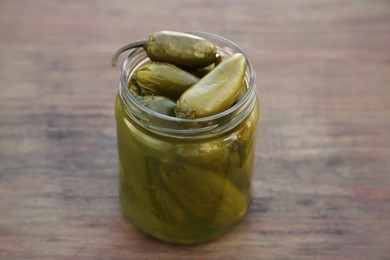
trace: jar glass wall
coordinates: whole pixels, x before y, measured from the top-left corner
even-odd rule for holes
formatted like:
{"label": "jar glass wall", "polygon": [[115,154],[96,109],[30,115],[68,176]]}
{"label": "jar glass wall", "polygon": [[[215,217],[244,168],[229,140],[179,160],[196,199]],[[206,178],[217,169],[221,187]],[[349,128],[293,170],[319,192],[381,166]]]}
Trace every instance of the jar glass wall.
{"label": "jar glass wall", "polygon": [[[250,200],[250,193],[256,138],[256,131],[259,115],[259,107],[256,94],[255,75],[248,58],[245,80],[246,91],[242,98],[228,110],[216,115],[195,119],[183,119],[160,114],[142,105],[131,93],[128,88],[128,83],[135,70],[150,61],[142,49],[137,49],[131,53],[123,63],[121,74],[121,81],[115,107],[117,127],[120,184],[119,195],[124,214],[131,220],[133,224],[148,234],[164,241],[175,243],[198,243],[212,239],[223,232],[246,214]],[[216,45],[219,55],[229,55],[237,52],[244,53],[235,44],[219,36],[202,32],[189,32],[207,39]]]}

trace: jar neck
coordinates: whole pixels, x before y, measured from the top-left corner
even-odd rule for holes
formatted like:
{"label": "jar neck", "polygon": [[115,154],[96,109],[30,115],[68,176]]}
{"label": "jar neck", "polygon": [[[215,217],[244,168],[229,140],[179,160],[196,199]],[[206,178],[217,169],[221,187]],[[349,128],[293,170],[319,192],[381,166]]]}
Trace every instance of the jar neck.
{"label": "jar neck", "polygon": [[158,113],[141,104],[131,93],[128,87],[128,83],[135,71],[141,66],[150,62],[143,49],[139,48],[130,53],[123,63],[121,71],[121,78],[119,88],[119,96],[123,105],[124,109],[131,120],[140,127],[155,134],[167,137],[186,139],[209,138],[221,135],[233,129],[249,116],[255,106],[257,99],[255,79],[255,74],[252,65],[247,56],[237,45],[219,36],[207,33],[199,32],[189,32],[198,35],[212,41],[216,44],[218,52],[227,55],[239,52],[245,56],[247,61],[247,67],[245,75],[245,84],[247,88],[243,97],[230,108],[220,113],[207,117],[191,119],[178,118]]}

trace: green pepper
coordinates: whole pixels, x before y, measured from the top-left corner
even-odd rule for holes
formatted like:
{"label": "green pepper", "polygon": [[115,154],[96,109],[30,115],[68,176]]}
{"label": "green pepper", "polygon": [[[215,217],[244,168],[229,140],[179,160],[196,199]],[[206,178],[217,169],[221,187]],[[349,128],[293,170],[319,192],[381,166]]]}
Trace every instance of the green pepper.
{"label": "green pepper", "polygon": [[246,68],[246,61],[244,55],[237,53],[226,58],[213,70],[182,94],[177,103],[175,110],[176,116],[182,118],[196,118],[210,116],[221,112],[229,108],[235,101],[243,85]]}
{"label": "green pepper", "polygon": [[[158,160],[150,156],[145,156],[144,152],[144,148],[137,138],[140,137],[130,131],[127,127],[128,117],[124,111],[121,102],[117,99],[116,106],[116,116],[118,120],[118,126],[117,131],[118,139],[119,161],[119,169],[121,184],[121,193],[128,194],[121,198],[131,197],[133,204],[142,209],[137,214],[145,213],[143,217],[149,217],[144,220],[153,221],[159,221],[160,225],[176,225],[182,223],[184,218],[184,213],[173,196],[167,193],[164,189],[166,189],[161,180],[154,173],[159,171],[160,164]],[[128,201],[121,201],[125,208],[129,207]],[[134,212],[127,212],[130,216]]]}
{"label": "green pepper", "polygon": [[200,78],[204,77],[206,75],[216,67],[215,63],[213,63],[205,67],[201,68],[198,69],[192,72],[194,75]]}
{"label": "green pepper", "polygon": [[137,98],[145,95],[144,90],[145,89],[143,89],[139,86],[138,85],[134,80],[130,80],[128,83],[128,89],[129,89],[131,94],[135,97]]}
{"label": "green pepper", "polygon": [[216,174],[212,171],[202,168],[190,165],[177,164],[173,163],[166,163],[161,166],[160,175],[167,186],[181,203],[183,207],[192,212],[199,217],[216,225],[223,226],[231,224],[241,218],[245,213],[247,209],[248,203],[245,196],[227,179]]}
{"label": "green pepper", "polygon": [[[142,185],[133,181],[128,181],[129,177],[123,177],[125,174],[122,167],[120,171],[121,176],[120,181],[120,194],[121,202],[126,214],[131,218],[140,218],[137,220],[149,224],[152,222],[157,223],[161,227],[167,228],[181,224],[184,220],[184,212],[176,200],[164,190],[149,183]],[[129,207],[138,207],[137,211],[131,211]]]}
{"label": "green pepper", "polygon": [[149,90],[153,93],[160,95],[164,95],[175,99],[179,98],[182,93],[187,89],[194,84],[199,81],[199,78],[186,71],[179,68],[171,64],[159,62],[152,62],[138,69],[134,74],[134,79],[138,85],[145,89]]}
{"label": "green pepper", "polygon": [[147,53],[151,60],[166,62],[182,67],[189,68],[199,68],[207,66],[216,61],[216,48],[214,44],[204,38],[190,34],[180,32],[166,31],[159,31],[151,34],[145,48]]}
{"label": "green pepper", "polygon": [[205,67],[216,61],[217,57],[217,48],[213,43],[201,37],[181,32],[167,31],[159,31],[151,34],[150,33],[149,40],[140,40],[126,45],[117,50],[112,59],[112,65],[116,66],[119,55],[123,52],[135,48],[143,47],[150,59],[154,61],[166,62],[185,68],[192,69]]}
{"label": "green pepper", "polygon": [[174,116],[174,109],[176,105],[175,101],[169,98],[164,96],[148,95],[146,96],[138,97],[140,103],[154,111],[158,112],[158,113],[170,116]]}
{"label": "green pepper", "polygon": [[204,76],[210,72],[220,63],[221,63],[224,58],[225,57],[221,54],[217,53],[215,62],[205,67],[196,69],[196,70],[191,71],[191,73],[200,78],[204,77]]}
{"label": "green pepper", "polygon": [[228,165],[229,157],[230,156],[229,145],[222,140],[210,140],[209,142],[189,144],[186,145],[186,149],[182,149],[177,156],[179,161],[184,164],[188,164],[193,165],[199,167],[210,169],[219,174],[224,174]]}

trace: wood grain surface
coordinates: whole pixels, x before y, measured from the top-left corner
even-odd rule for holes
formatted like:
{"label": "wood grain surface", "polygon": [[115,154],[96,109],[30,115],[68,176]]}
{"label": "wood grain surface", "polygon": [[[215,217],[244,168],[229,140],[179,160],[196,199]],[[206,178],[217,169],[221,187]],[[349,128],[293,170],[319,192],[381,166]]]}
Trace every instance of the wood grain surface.
{"label": "wood grain surface", "polygon": [[[117,1],[1,0],[0,5],[0,259],[337,259],[390,259],[390,2],[386,0],[258,0],[223,1],[185,0]],[[237,43],[248,53],[255,67],[261,111],[253,185],[253,200],[247,217],[215,241],[193,246],[178,246],[160,242],[143,234],[124,218],[119,207],[117,190],[118,180],[116,133],[114,115],[114,101],[119,80],[119,69],[111,67],[110,60],[114,51],[126,43],[144,38],[152,31],[185,29],[206,31],[221,35]]]}

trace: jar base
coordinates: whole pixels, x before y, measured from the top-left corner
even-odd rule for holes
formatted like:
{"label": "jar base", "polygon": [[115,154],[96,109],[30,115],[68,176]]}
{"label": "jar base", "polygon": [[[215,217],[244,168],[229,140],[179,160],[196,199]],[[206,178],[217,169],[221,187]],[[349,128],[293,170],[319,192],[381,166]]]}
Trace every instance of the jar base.
{"label": "jar base", "polygon": [[[172,226],[167,227],[162,225],[158,225],[150,212],[146,212],[142,205],[133,194],[128,194],[128,190],[125,183],[121,183],[119,190],[121,194],[119,194],[122,211],[125,218],[135,227],[145,234],[158,240],[163,242],[172,244],[191,245],[205,243],[215,239],[227,232],[233,225],[241,220],[247,213],[247,209],[241,217],[234,222],[224,227],[212,228],[194,228],[189,222],[187,226],[182,225],[176,228]],[[199,234],[197,235],[194,234],[194,229]],[[203,232],[199,232],[199,230],[206,230]],[[166,235],[170,233],[172,235]]]}

